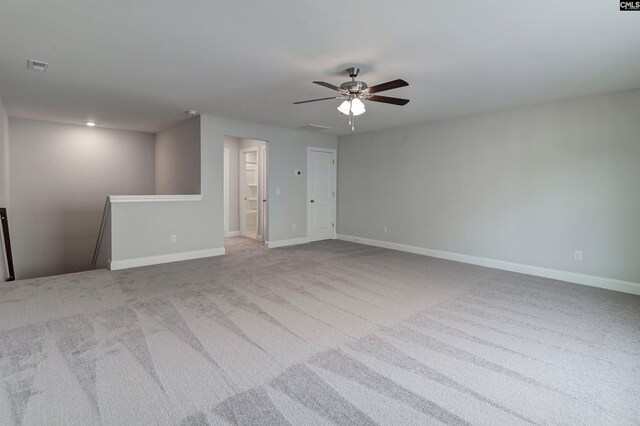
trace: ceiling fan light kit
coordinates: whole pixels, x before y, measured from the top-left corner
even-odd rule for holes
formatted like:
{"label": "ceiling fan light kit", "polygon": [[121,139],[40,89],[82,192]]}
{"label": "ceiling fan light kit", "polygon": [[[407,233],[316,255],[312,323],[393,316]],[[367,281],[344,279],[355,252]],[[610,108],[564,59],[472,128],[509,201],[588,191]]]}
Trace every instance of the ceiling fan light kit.
{"label": "ceiling fan light kit", "polygon": [[352,114],[353,116],[357,116],[363,114],[366,110],[365,106],[359,98],[354,98],[350,100],[345,100],[337,109],[343,114],[347,115]]}
{"label": "ceiling fan light kit", "polygon": [[341,113],[348,116],[352,131],[355,131],[355,122],[354,117],[361,115],[366,111],[365,105],[362,100],[385,103],[402,106],[407,104],[410,100],[406,99],[372,95],[379,92],[407,86],[409,85],[406,81],[399,79],[391,81],[370,87],[364,82],[355,80],[361,70],[357,67],[351,67],[346,70],[352,81],[343,82],[339,87],[329,83],[318,81],[314,81],[314,83],[339,92],[339,96],[296,102],[293,104],[299,104],[334,99],[342,99],[343,101],[337,109]]}

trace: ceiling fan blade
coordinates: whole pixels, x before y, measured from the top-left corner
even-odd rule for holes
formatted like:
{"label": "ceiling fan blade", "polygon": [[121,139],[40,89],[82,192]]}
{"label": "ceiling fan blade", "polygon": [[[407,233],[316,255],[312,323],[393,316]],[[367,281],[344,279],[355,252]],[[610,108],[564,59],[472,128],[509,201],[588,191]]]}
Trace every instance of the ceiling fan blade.
{"label": "ceiling fan blade", "polygon": [[391,81],[373,86],[368,88],[367,92],[370,94],[407,86],[409,85],[407,82],[401,79],[398,79]]}
{"label": "ceiling fan blade", "polygon": [[301,104],[306,103],[320,101],[325,100],[338,99],[343,97],[341,96],[335,96],[333,97],[329,97],[316,99],[303,101],[295,102],[292,104]]}
{"label": "ceiling fan blade", "polygon": [[403,106],[404,105],[406,105],[409,101],[410,100],[406,99],[399,98],[374,95],[367,98],[369,101],[385,103]]}
{"label": "ceiling fan blade", "polygon": [[340,88],[336,86],[329,83],[324,82],[320,81],[313,81],[313,83],[317,84],[322,86],[336,91],[340,91]]}

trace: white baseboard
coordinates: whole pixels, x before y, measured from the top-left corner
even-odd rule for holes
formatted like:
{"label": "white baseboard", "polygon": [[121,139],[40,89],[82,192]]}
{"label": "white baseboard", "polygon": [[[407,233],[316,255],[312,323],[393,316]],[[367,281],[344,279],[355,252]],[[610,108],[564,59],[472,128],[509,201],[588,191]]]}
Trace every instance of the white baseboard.
{"label": "white baseboard", "polygon": [[293,245],[304,244],[309,242],[309,240],[306,236],[301,238],[289,239],[286,240],[268,241],[265,242],[267,248],[273,248],[289,246]]}
{"label": "white baseboard", "polygon": [[240,231],[231,231],[225,236],[228,237],[236,237],[240,236]]}
{"label": "white baseboard", "polygon": [[613,290],[633,294],[640,295],[640,283],[577,273],[498,260],[444,251],[425,248],[403,244],[371,239],[339,234],[337,239],[395,250],[455,261],[503,270],[548,278],[567,282]]}
{"label": "white baseboard", "polygon": [[109,268],[111,270],[119,270],[143,266],[167,263],[201,258],[224,255],[225,251],[224,247],[219,248],[176,253],[136,258],[121,260],[110,261]]}

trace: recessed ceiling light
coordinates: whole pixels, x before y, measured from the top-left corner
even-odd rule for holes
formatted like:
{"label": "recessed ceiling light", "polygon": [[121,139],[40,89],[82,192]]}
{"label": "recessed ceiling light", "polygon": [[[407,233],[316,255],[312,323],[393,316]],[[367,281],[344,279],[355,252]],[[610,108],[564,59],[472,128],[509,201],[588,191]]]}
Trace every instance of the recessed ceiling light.
{"label": "recessed ceiling light", "polygon": [[92,121],[87,121],[85,124],[90,127],[92,127],[96,126],[96,123]]}
{"label": "recessed ceiling light", "polygon": [[187,113],[188,115],[192,115],[194,116],[199,114],[199,112],[195,110],[188,110]]}

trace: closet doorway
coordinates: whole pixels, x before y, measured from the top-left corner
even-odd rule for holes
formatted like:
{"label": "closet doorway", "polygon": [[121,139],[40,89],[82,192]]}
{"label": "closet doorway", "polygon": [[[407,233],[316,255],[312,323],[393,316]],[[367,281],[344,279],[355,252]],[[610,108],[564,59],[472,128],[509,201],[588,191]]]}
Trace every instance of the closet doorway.
{"label": "closet doorway", "polygon": [[240,150],[240,162],[239,166],[240,174],[240,234],[253,239],[261,240],[259,230],[259,217],[258,213],[260,202],[259,178],[260,178],[258,161],[259,151],[257,147]]}
{"label": "closet doorway", "polygon": [[249,238],[261,243],[268,239],[267,213],[268,209],[267,184],[267,161],[268,145],[265,141],[225,136],[224,150],[225,180],[224,184],[225,224],[225,237],[232,237],[238,236]]}

